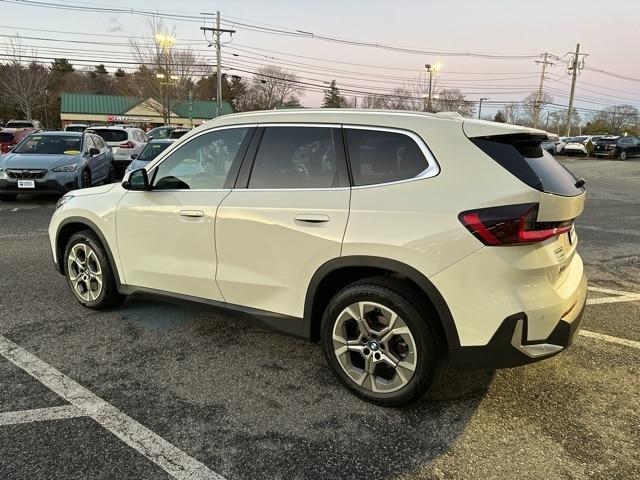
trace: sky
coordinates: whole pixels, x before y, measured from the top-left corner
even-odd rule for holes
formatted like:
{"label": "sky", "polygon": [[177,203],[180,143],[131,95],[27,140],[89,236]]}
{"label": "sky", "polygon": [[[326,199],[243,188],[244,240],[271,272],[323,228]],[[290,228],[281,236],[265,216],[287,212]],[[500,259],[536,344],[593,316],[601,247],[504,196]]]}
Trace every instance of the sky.
{"label": "sky", "polygon": [[[632,0],[610,0],[606,2],[587,0],[509,0],[385,1],[325,0],[318,2],[283,0],[260,1],[128,0],[41,0],[40,3],[105,8],[148,10],[187,16],[164,20],[176,31],[177,48],[191,47],[203,55],[207,62],[215,63],[214,52],[200,30],[201,25],[213,26],[209,16],[205,23],[199,13],[220,10],[226,27],[237,31],[223,48],[224,71],[246,77],[261,64],[272,62],[297,73],[301,80],[312,85],[302,99],[305,106],[317,106],[321,103],[323,82],[335,79],[347,98],[365,91],[386,92],[424,74],[425,63],[441,65],[436,78],[438,87],[460,88],[470,101],[488,97],[482,112],[492,114],[500,107],[495,102],[520,100],[539,87],[541,65],[533,58],[547,52],[559,58],[548,68],[544,86],[558,105],[567,105],[570,87],[565,60],[578,42],[585,57],[585,69],[580,72],[576,93],[576,105],[584,117],[609,105],[629,103],[640,107],[640,64],[637,60],[640,35],[640,2]],[[77,11],[28,6],[12,0],[0,0],[0,54],[10,37],[19,32],[25,45],[36,47],[40,57],[64,56],[76,59],[75,63],[105,63],[110,72],[125,64],[129,51],[127,36],[145,36],[147,17],[130,13]],[[420,51],[414,53],[325,41],[317,36],[326,36]],[[263,29],[310,32],[290,36]],[[482,58],[476,54],[487,54],[504,58]],[[44,32],[32,29],[56,30]]]}

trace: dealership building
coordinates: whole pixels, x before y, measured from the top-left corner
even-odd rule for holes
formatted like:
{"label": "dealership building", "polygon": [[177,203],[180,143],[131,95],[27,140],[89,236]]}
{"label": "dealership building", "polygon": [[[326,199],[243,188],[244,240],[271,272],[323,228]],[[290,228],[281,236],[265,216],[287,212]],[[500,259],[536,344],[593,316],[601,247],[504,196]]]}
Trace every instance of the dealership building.
{"label": "dealership building", "polygon": [[[62,127],[72,123],[89,124],[130,123],[149,128],[165,124],[162,115],[158,113],[160,103],[151,97],[147,99],[136,97],[107,95],[64,93],[61,96],[61,106],[60,111]],[[197,126],[220,115],[232,113],[231,104],[223,101],[221,111],[218,112],[217,103],[212,101],[189,100],[176,103],[171,105],[171,125]]]}

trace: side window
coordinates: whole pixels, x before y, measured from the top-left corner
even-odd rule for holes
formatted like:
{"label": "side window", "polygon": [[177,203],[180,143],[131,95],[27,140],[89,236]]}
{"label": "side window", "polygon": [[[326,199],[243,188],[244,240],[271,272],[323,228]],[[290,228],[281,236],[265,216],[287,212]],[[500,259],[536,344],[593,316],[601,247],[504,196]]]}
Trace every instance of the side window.
{"label": "side window", "polygon": [[246,146],[244,141],[250,128],[233,128],[215,131],[201,135],[189,141],[162,161],[156,170],[153,185],[154,189],[218,189],[225,188],[225,182],[233,164],[239,162]]}
{"label": "side window", "polygon": [[368,185],[391,182],[413,178],[425,170],[429,164],[422,150],[410,136],[401,133],[376,130],[357,129],[345,128],[346,138],[354,184],[356,186]]}
{"label": "side window", "polygon": [[632,143],[632,139],[630,138],[624,138],[620,140],[621,145],[622,144],[627,145]]}
{"label": "side window", "polygon": [[103,141],[100,137],[96,136],[91,136],[91,140],[92,139],[94,144],[98,149],[103,150],[105,149],[105,145]]}
{"label": "side window", "polygon": [[307,188],[327,188],[339,186],[336,146],[334,138],[334,131],[340,131],[329,127],[299,127],[266,127],[251,172],[248,188],[252,189]]}
{"label": "side window", "polygon": [[92,140],[91,136],[85,136],[84,151],[84,152],[88,154],[90,149],[93,148],[95,148],[95,145],[93,139]]}

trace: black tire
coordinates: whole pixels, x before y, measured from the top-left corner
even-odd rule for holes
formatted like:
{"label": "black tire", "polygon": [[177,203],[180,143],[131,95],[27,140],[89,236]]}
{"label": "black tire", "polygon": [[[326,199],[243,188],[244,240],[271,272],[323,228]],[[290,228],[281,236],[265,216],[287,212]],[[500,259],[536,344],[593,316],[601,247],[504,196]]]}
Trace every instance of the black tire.
{"label": "black tire", "polygon": [[88,188],[92,186],[92,179],[90,171],[88,169],[84,169],[81,174],[80,179],[80,188]]}
{"label": "black tire", "polygon": [[[118,292],[114,273],[105,250],[97,236],[90,230],[85,230],[72,235],[68,241],[64,253],[64,257],[60,260],[63,264],[67,282],[75,298],[85,307],[98,310],[110,308],[121,302],[125,297]],[[88,246],[96,255],[102,277],[102,287],[96,298],[83,298],[78,292],[75,287],[71,277],[73,273],[70,269],[69,264],[69,259],[73,248],[80,244]]]}
{"label": "black tire", "polygon": [[16,201],[17,197],[17,194],[4,194],[0,195],[0,201],[7,202],[12,202]]}
{"label": "black tire", "polygon": [[[401,281],[384,277],[371,277],[352,284],[339,291],[330,301],[323,315],[321,327],[321,342],[328,365],[344,386],[362,399],[381,406],[394,407],[407,404],[420,398],[431,385],[442,361],[442,340],[436,327],[437,315],[428,306],[411,286]],[[334,327],[341,314],[348,306],[361,301],[376,303],[390,309],[398,315],[409,329],[415,343],[415,370],[409,380],[398,390],[387,392],[376,392],[361,385],[374,383],[365,381],[360,385],[346,373],[338,359],[333,338]],[[388,350],[381,347],[381,354]]]}
{"label": "black tire", "polygon": [[627,159],[627,155],[626,151],[623,150],[619,153],[618,158],[623,161]]}

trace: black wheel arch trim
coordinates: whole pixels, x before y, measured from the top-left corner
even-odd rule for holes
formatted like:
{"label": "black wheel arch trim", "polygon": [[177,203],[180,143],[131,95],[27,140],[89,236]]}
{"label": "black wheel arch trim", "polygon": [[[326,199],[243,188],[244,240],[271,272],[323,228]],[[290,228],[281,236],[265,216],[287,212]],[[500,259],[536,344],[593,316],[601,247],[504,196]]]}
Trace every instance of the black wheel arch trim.
{"label": "black wheel arch trim", "polygon": [[122,283],[120,281],[119,272],[116,265],[115,260],[105,236],[104,235],[99,227],[92,221],[86,218],[73,216],[65,218],[58,226],[56,232],[55,244],[56,252],[56,259],[55,263],[57,271],[63,275],[65,274],[64,263],[61,258],[64,253],[65,246],[60,244],[60,234],[64,227],[71,224],[80,224],[85,226],[96,234],[106,252],[112,271],[115,277],[116,284],[119,291],[122,287]]}
{"label": "black wheel arch trim", "polygon": [[320,266],[310,281],[305,298],[304,317],[310,325],[312,321],[314,301],[320,285],[325,277],[335,271],[347,267],[363,267],[380,269],[403,275],[417,285],[425,294],[431,302],[439,316],[446,338],[447,344],[449,348],[460,346],[459,335],[451,312],[446,302],[438,290],[428,278],[413,267],[399,261],[382,257],[353,255],[340,257],[330,260]]}

